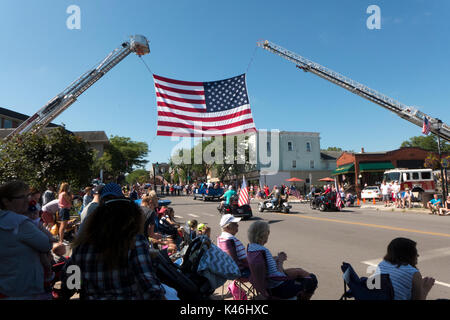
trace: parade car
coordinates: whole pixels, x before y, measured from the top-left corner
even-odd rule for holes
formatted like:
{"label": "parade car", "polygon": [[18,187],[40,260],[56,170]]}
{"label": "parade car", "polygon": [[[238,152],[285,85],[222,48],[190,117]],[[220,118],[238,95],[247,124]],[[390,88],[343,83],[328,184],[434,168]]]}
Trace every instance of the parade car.
{"label": "parade car", "polygon": [[381,199],[382,195],[381,194],[380,188],[377,186],[366,186],[361,192],[361,199],[373,199],[373,198],[377,199]]}
{"label": "parade car", "polygon": [[223,188],[217,187],[219,188],[209,187],[210,188],[202,187],[204,188],[199,188],[195,189],[193,195],[193,199],[195,200],[198,198],[204,200],[202,201],[213,200],[220,200],[220,198],[224,195],[224,191]]}

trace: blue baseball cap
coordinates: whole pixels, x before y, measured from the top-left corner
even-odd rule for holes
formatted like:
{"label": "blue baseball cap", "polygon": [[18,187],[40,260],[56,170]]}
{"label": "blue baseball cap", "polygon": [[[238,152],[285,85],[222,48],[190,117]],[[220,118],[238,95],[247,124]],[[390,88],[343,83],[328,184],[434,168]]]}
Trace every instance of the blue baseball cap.
{"label": "blue baseball cap", "polygon": [[120,186],[121,185],[119,185],[115,183],[108,183],[102,188],[101,193],[101,198],[106,197],[104,196],[112,195],[118,198],[123,198],[124,196],[124,195]]}

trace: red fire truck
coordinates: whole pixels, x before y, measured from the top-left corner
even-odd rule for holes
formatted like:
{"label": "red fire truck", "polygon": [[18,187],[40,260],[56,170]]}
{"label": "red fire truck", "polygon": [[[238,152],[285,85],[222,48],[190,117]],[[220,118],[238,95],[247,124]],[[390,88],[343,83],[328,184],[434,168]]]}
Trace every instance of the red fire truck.
{"label": "red fire truck", "polygon": [[436,179],[433,173],[432,169],[405,169],[398,168],[386,171],[385,171],[383,179],[388,183],[392,181],[397,181],[401,187],[401,192],[408,188],[417,196],[421,199],[430,198],[432,194],[436,192]]}

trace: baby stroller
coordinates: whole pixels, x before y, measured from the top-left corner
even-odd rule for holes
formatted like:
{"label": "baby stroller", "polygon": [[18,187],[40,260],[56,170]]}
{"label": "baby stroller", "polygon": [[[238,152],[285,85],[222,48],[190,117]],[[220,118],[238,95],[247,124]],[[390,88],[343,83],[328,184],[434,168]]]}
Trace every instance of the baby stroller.
{"label": "baby stroller", "polygon": [[188,246],[184,255],[181,259],[181,263],[179,265],[174,263],[169,257],[166,250],[159,251],[158,255],[153,261],[155,273],[161,282],[177,290],[180,300],[209,300],[210,295],[211,296],[215,289],[210,286],[208,279],[198,274],[196,270],[197,270],[201,258],[210,247],[211,243],[207,237],[203,236],[197,238]]}

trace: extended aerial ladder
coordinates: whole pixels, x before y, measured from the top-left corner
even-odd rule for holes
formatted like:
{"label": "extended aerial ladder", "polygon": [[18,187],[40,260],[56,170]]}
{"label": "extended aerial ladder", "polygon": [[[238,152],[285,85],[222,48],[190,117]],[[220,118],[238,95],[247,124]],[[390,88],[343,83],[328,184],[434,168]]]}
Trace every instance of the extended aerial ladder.
{"label": "extended aerial ladder", "polygon": [[329,69],[307,59],[280,46],[266,40],[257,43],[257,45],[290,61],[296,64],[298,68],[308,72],[314,73],[320,77],[340,86],[345,89],[385,108],[406,120],[422,127],[425,116],[430,124],[430,131],[448,141],[450,141],[450,127],[440,120],[427,115],[413,107],[405,105],[393,99],[370,88]]}
{"label": "extended aerial ladder", "polygon": [[59,94],[48,102],[47,104],[12,131],[5,139],[9,139],[16,135],[31,131],[36,132],[42,129],[77,100],[78,97],[102,77],[116,65],[132,52],[140,56],[144,55],[150,52],[148,41],[143,35],[136,35],[131,37],[129,42],[122,43],[121,46],[115,49],[94,68],[85,73],[71,84]]}

